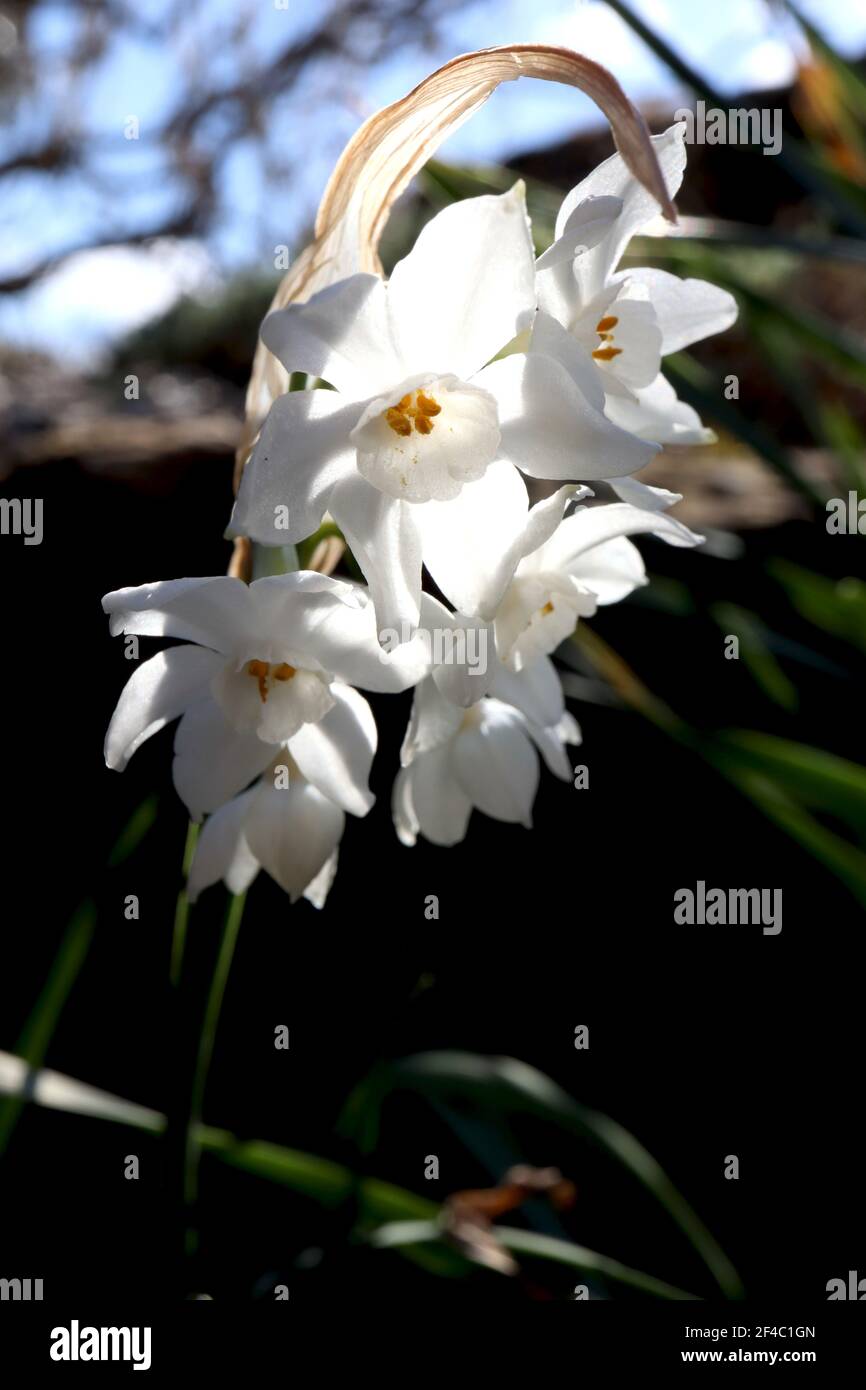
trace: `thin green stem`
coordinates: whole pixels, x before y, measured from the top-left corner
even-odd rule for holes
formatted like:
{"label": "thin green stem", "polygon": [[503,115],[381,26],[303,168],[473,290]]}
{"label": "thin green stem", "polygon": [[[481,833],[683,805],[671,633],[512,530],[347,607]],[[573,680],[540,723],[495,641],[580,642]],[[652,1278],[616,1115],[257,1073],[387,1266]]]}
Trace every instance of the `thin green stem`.
{"label": "thin green stem", "polygon": [[198,1168],[201,1149],[199,1137],[205,1093],[223,1001],[243,915],[246,894],[233,896],[227,910],[220,948],[208,996],[199,1042],[195,1072],[192,1086],[184,1156],[184,1198],[187,1209],[195,1202],[198,1188]]}
{"label": "thin green stem", "polygon": [[190,907],[186,886],[198,837],[200,827],[195,822],[190,822],[188,827],[182,864],[183,884],[177,898],[172,938],[170,973],[171,984],[175,989],[180,985]]}

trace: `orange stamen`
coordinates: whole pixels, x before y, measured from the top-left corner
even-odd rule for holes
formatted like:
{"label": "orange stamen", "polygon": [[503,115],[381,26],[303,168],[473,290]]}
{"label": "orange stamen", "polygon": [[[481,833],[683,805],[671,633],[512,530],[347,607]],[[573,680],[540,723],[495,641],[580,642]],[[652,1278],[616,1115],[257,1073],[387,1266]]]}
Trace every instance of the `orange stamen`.
{"label": "orange stamen", "polygon": [[433,427],[432,418],[441,413],[442,406],[433,398],[428,395],[422,390],[404,395],[396,405],[387,409],[384,413],[384,418],[391,429],[403,438],[410,435],[414,426],[415,430],[424,435],[429,435]]}
{"label": "orange stamen", "polygon": [[247,673],[257,679],[259,694],[262,703],[266,703],[268,692],[268,688],[267,684],[269,671],[269,667],[268,663],[258,660],[253,660],[248,663],[247,669]]}
{"label": "orange stamen", "polygon": [[442,408],[440,404],[433,398],[427,396],[422,389],[417,392],[417,409],[425,416],[434,416],[439,414]]}
{"label": "orange stamen", "polygon": [[405,437],[412,433],[412,421],[402,414],[398,408],[389,408],[385,413],[385,418],[388,424],[395,433]]}

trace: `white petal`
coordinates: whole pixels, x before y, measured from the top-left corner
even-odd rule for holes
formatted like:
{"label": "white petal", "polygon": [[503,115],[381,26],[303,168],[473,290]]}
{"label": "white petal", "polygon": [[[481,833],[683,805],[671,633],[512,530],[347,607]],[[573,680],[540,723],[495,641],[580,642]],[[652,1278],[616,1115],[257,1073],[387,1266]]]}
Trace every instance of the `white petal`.
{"label": "white petal", "polygon": [[598,479],[635,471],[648,462],[656,450],[643,441],[615,426],[589,403],[565,368],[552,358],[531,352],[526,357],[512,356],[489,365],[476,380],[498,398],[503,455],[532,477],[555,479]]}
{"label": "white petal", "polygon": [[[586,282],[600,289],[618,262],[629,240],[659,213],[656,198],[633,176],[618,152],[603,163],[567,195],[562,204],[556,221],[556,236],[561,235],[573,210],[589,196],[612,196],[622,199],[623,208],[608,237],[579,259]],[[651,137],[655,153],[659,161],[669,196],[674,197],[682,181],[686,160],[684,137],[686,127],[685,122],[679,122],[660,135]]]}
{"label": "white petal", "polygon": [[591,351],[600,342],[595,327],[601,314],[598,305],[615,295],[604,295],[588,311],[586,332],[581,328],[578,336],[562,327],[561,323],[540,309],[535,319],[530,347],[533,353],[555,359],[566,369],[586,401],[598,411],[603,412],[605,403],[605,382],[597,364],[592,360]]}
{"label": "white petal", "polygon": [[676,547],[690,547],[701,543],[702,538],[674,518],[664,513],[650,511],[623,503],[608,503],[578,509],[564,521],[544,547],[530,557],[527,565],[538,571],[565,571],[579,579],[583,576],[582,557],[593,548],[616,537],[650,533]]}
{"label": "white petal", "polygon": [[357,816],[365,816],[375,800],[367,785],[377,742],[377,732],[374,717],[366,700],[350,687],[335,683],[330,687],[335,706],[318,722],[305,724],[289,743],[289,750],[304,777],[325,796],[348,812]]}
{"label": "white petal", "polygon": [[475,709],[483,712],[477,722],[463,729],[455,741],[453,751],[453,767],[460,786],[474,807],[495,819],[531,827],[531,813],[539,778],[538,758],[526,734],[524,723],[516,712],[495,701],[486,701]]}
{"label": "white petal", "polygon": [[495,680],[492,685],[492,695],[498,700],[517,709],[536,725],[544,727],[557,725],[565,713],[564,697],[560,681],[552,661],[544,655],[518,674],[501,667],[497,670]]}
{"label": "white petal", "polygon": [[425,565],[444,594],[461,612],[492,619],[521,557],[541,544],[555,529],[570,498],[587,495],[588,491],[569,484],[529,510],[526,483],[512,464],[504,460],[491,465],[484,478],[464,488],[460,496],[449,503],[432,503],[418,511],[418,527],[422,540]]}
{"label": "white petal", "polygon": [[581,501],[584,497],[593,495],[589,488],[566,485],[533,506],[526,519],[526,525],[520,540],[520,558],[530,555],[544,545],[556,532],[561,523],[564,510],[570,501]]}
{"label": "white petal", "polygon": [[655,307],[639,284],[633,287],[630,276],[624,288],[609,307],[608,314],[617,320],[610,343],[597,342],[596,351],[603,351],[607,346],[617,350],[618,354],[609,362],[595,358],[605,384],[612,374],[632,392],[652,384],[660,369],[662,349],[662,334],[655,313]]}
{"label": "white petal", "polygon": [[606,481],[622,501],[647,510],[662,511],[682,500],[682,495],[665,489],[648,485],[632,477],[611,478]]}
{"label": "white petal", "polygon": [[144,741],[182,713],[190,705],[206,695],[212,678],[223,668],[223,658],[216,653],[192,646],[182,646],[159,653],[138,666],[124,687],[110,723],[105,742],[105,761],[110,768],[121,770]]}
{"label": "white petal", "polygon": [[243,474],[227,535],[246,535],[264,545],[292,544],[312,534],[318,528],[336,482],[354,469],[355,451],[349,437],[362,409],[358,404],[346,404],[345,399],[332,390],[289,391],[274,402]]}
{"label": "white petal", "polygon": [[460,728],[464,712],[442,695],[432,677],[428,677],[416,687],[409,721],[401,750],[401,764],[408,767],[418,756],[448,744]]}
{"label": "white petal", "polygon": [[311,595],[325,594],[332,598],[338,599],[349,606],[358,608],[363,605],[363,596],[354,582],[309,570],[297,570],[281,574],[269,575],[253,581],[249,587],[258,607],[263,595],[266,604],[280,601],[279,595],[287,591],[303,595],[305,599]]}
{"label": "white petal", "polygon": [[[469,707],[486,695],[495,659],[495,637],[492,624],[460,613],[452,614],[425,594],[422,598],[422,628],[418,630],[427,644],[430,655],[433,679],[437,688],[447,701],[463,708]],[[434,603],[439,615],[431,613]]]}
{"label": "white petal", "polygon": [[572,209],[555,241],[536,263],[538,307],[568,329],[572,320],[580,311],[583,304],[574,264],[575,256],[593,248],[608,234],[622,210],[622,202],[620,198],[600,197],[587,199]]}
{"label": "white petal", "polygon": [[254,734],[238,734],[227,721],[218,704],[209,697],[191,706],[184,715],[177,729],[174,745],[173,777],[176,790],[186,805],[193,820],[200,820],[205,813],[213,811],[245,788],[273,759],[279,749],[265,744]]}
{"label": "white petal", "polygon": [[323,908],[337,873],[338,863],[338,852],[336,849],[319,872],[311,881],[302,895],[317,909]]}
{"label": "white petal", "polygon": [[594,593],[598,605],[608,605],[622,600],[635,590],[648,582],[644,564],[639,551],[629,540],[622,537],[599,544],[581,556],[576,566],[579,571],[579,583]]}
{"label": "white petal", "polygon": [[319,629],[336,612],[360,618],[367,599],[357,584],[310,571],[294,571],[255,580],[250,586],[253,613],[248,624],[245,642],[237,654],[242,657],[279,662],[302,652],[310,655],[309,669],[332,669],[326,662],[314,660]]}
{"label": "white petal", "polygon": [[399,841],[408,847],[415,846],[420,827],[415,815],[411,792],[413,771],[409,768],[400,768],[394,782],[392,796],[392,817]]}
{"label": "white petal", "polygon": [[518,672],[536,662],[539,657],[552,654],[562,642],[572,635],[580,618],[593,616],[597,606],[595,597],[565,574],[554,572],[531,572],[516,576],[497,612],[495,626],[497,651],[501,660],[510,670]]}
{"label": "white petal", "polygon": [[[366,591],[358,586],[355,590],[356,603],[352,606],[337,601],[311,615],[308,634],[304,639],[305,648],[316,656],[323,668],[344,682],[376,692],[395,693],[414,686],[425,675],[428,665],[427,654],[422,641],[411,640],[408,625],[400,631],[385,632],[377,627],[375,606]],[[387,641],[387,649],[379,644]]]}
{"label": "white petal", "polygon": [[566,713],[558,725],[552,728],[542,728],[531,721],[527,721],[527,728],[530,736],[541,753],[547,767],[555,776],[565,781],[570,781],[573,775],[570,757],[565,747],[565,743],[580,743],[581,737],[579,728],[571,715]]}
{"label": "white petal", "polygon": [[344,813],[311,785],[299,778],[292,778],[287,788],[276,788],[270,779],[265,778],[253,797],[245,821],[245,836],[252,852],[263,866],[294,902],[313,885],[338,846],[344,827]]}
{"label": "white petal", "polygon": [[395,784],[394,818],[398,834],[404,844],[412,844],[418,832],[433,843],[442,846],[452,846],[464,839],[472,805],[456,779],[452,765],[452,749],[450,745],[425,754],[399,774],[399,786]]}
{"label": "white petal", "polygon": [[421,546],[411,504],[387,497],[356,474],[345,479],[334,489],[331,500],[331,511],[368,583],[375,607],[378,629],[402,630],[404,623],[411,636],[418,623],[421,586]]}
{"label": "white petal", "polygon": [[450,372],[464,379],[474,374],[514,337],[529,326],[535,306],[534,253],[526,210],[523,183],[517,183],[508,193],[466,199],[446,207],[422,229],[410,254],[395,266],[388,287],[391,315],[405,364],[404,376],[414,372]]}
{"label": "white petal", "polygon": [[202,891],[221,879],[234,894],[246,891],[258,872],[259,864],[251,852],[243,834],[243,822],[254,793],[254,789],[233,799],[209,816],[199,834],[187,883],[187,892],[190,902],[195,902]]}
{"label": "white petal", "polygon": [[151,636],[169,636],[200,644],[218,651],[230,652],[250,621],[251,605],[248,588],[241,580],[225,576],[162,581],[113,591],[102,599],[103,610],[110,616],[110,632],[114,636],[124,633]]}
{"label": "white petal", "polygon": [[659,443],[706,444],[714,442],[716,437],[712,431],[704,427],[696,411],[686,403],[679,400],[674,390],[661,372],[652,384],[635,392],[633,400],[608,396],[606,406],[607,416],[622,428],[631,431],[639,437]]}
{"label": "white petal", "polygon": [[567,744],[580,745],[582,741],[582,733],[578,722],[570,712],[565,712],[554,730],[557,737]]}
{"label": "white petal", "polygon": [[261,326],[262,341],[279,359],[288,372],[302,372],[325,381],[350,400],[364,399],[405,374],[392,340],[386,290],[383,281],[374,274],[356,274],[325,288],[302,304],[293,304],[269,314]]}
{"label": "white petal", "polygon": [[486,613],[495,607],[504,584],[509,581],[516,559],[510,567],[504,555],[520,536],[526,523],[528,498],[526,486],[520,474],[511,463],[503,460],[490,465],[483,478],[464,487],[459,497],[449,502],[432,502],[418,509],[417,524],[423,547],[424,563],[439,587],[455,607],[466,613]]}
{"label": "white petal", "polygon": [[727,291],[708,282],[696,279],[683,279],[659,269],[640,268],[626,272],[628,280],[646,288],[662,333],[661,351],[665,355],[678,351],[707,337],[725,330],[735,322],[738,310],[736,300]]}

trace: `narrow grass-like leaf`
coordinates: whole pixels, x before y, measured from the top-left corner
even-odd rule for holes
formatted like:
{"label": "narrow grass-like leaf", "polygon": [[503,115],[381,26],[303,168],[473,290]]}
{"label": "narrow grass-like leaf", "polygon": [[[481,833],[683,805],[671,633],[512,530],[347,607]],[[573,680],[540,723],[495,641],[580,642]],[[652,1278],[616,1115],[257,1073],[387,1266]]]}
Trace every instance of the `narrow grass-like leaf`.
{"label": "narrow grass-like leaf", "polygon": [[769,647],[764,626],[755,615],[733,604],[723,602],[712,605],[710,612],[724,634],[737,636],[739,643],[739,652],[744,664],[765,695],[783,708],[793,712],[799,703],[797,689],[784,672]]}
{"label": "narrow grass-like leaf", "polygon": [[[59,1019],[87,957],[96,927],[97,915],[95,902],[88,898],[76,910],[63,936],[42,989],[17,1041],[16,1051],[34,1070],[42,1065]],[[135,851],[156,820],[157,799],[152,796],[140,805],[123,828],[108,857],[108,866],[113,869],[125,862]],[[21,1111],[22,1100],[11,1097],[0,1104],[0,1156],[4,1152],[12,1136]]]}
{"label": "narrow grass-like leaf", "polygon": [[866,265],[866,246],[862,240],[823,233],[794,232],[711,217],[680,216],[676,229],[664,236],[638,235],[629,243],[627,254],[637,264],[644,264],[647,259],[692,259],[697,251],[750,250],[760,253],[781,253],[803,259],[810,258]]}
{"label": "narrow grass-like leaf", "polygon": [[775,784],[762,775],[734,765],[732,760],[723,758],[715,765],[761,809],[764,814],[807,850],[845,885],[859,903],[866,908],[866,854],[819,823]]}
{"label": "narrow grass-like leaf", "polygon": [[[584,1276],[627,1287],[656,1298],[681,1301],[699,1301],[696,1296],[585,1247],[552,1236],[496,1224],[492,1230],[500,1243],[514,1253],[567,1266]],[[408,1244],[418,1245],[424,1242],[443,1242],[442,1228],[434,1221],[413,1220],[389,1223],[378,1228],[370,1238],[370,1243],[381,1249],[396,1249]]]}
{"label": "narrow grass-like leaf", "polygon": [[808,621],[831,635],[850,643],[862,651],[866,651],[866,583],[852,576],[833,581],[784,559],[771,559],[767,565],[767,571],[784,589],[796,610]]}
{"label": "narrow grass-like leaf", "polygon": [[548,1077],[527,1063],[508,1057],[490,1057],[458,1051],[425,1052],[392,1063],[393,1085],[439,1098],[463,1097],[476,1105],[512,1113],[521,1111],[547,1120],[595,1144],[617,1160],[651,1192],[669,1214],[703,1260],[726,1297],[737,1298],[743,1293],[740,1280],[727,1256],[657,1162],[633,1135],[613,1119],[579,1104]]}
{"label": "narrow grass-like leaf", "polygon": [[158,809],[158,797],[151,796],[141,803],[122,830],[108,857],[108,868],[115,868],[125,862],[137,849],[155,822]]}
{"label": "narrow grass-like leaf", "polygon": [[[327,1159],[259,1140],[241,1140],[226,1130],[201,1124],[196,1127],[195,1140],[202,1152],[241,1172],[285,1187],[332,1209],[354,1199],[359,1212],[358,1236],[384,1248],[397,1248],[410,1259],[439,1276],[458,1277],[470,1267],[465,1257],[442,1240],[437,1219],[439,1208],[428,1199],[372,1176],[359,1177],[346,1167]],[[165,1133],[166,1116],[58,1073],[44,1070],[34,1072],[24,1059],[0,1051],[0,1094],[63,1112],[96,1118],[157,1135]],[[496,1226],[497,1235],[513,1252],[569,1265],[584,1272],[632,1286],[655,1297],[689,1299],[693,1296],[571,1243],[548,1236]]]}
{"label": "narrow grass-like leaf", "polygon": [[736,759],[740,766],[771,779],[783,787],[789,794],[812,808],[834,816],[845,823],[866,842],[866,770],[860,765],[817,748],[756,731],[734,730],[718,736],[717,741],[728,757]]}
{"label": "narrow grass-like leaf", "polygon": [[165,1129],[165,1117],[154,1111],[49,1069],[33,1067],[26,1058],[0,1051],[0,1095],[22,1105],[31,1103],[45,1108],[107,1121],[158,1134]]}

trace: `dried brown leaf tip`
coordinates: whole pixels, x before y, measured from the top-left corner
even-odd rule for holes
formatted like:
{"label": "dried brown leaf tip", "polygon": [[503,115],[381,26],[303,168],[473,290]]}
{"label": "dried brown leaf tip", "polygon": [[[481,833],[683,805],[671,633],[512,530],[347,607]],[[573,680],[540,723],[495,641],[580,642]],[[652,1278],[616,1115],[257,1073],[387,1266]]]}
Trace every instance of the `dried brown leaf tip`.
{"label": "dried brown leaf tip", "polygon": [[493,1224],[496,1219],[520,1207],[534,1196],[545,1196],[557,1211],[565,1210],[572,1206],[576,1198],[576,1186],[555,1168],[534,1168],[527,1165],[518,1165],[508,1171],[499,1185],[491,1188],[459,1191],[445,1201],[441,1215],[443,1233],[471,1260],[502,1273],[515,1275],[519,1267],[497,1236]]}

